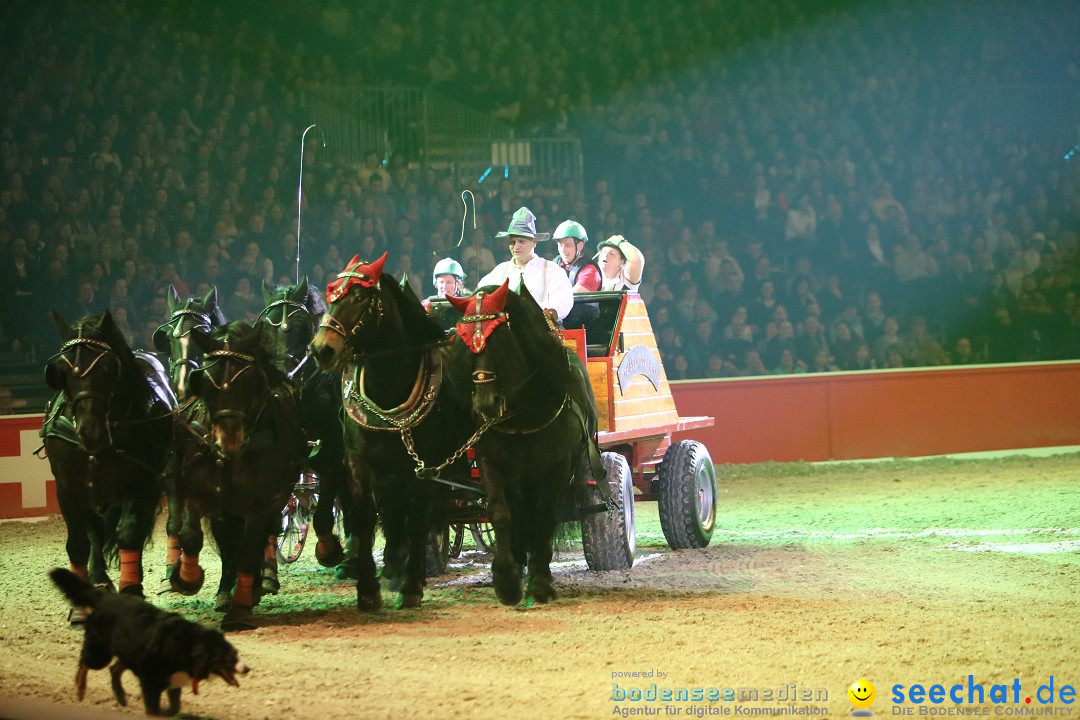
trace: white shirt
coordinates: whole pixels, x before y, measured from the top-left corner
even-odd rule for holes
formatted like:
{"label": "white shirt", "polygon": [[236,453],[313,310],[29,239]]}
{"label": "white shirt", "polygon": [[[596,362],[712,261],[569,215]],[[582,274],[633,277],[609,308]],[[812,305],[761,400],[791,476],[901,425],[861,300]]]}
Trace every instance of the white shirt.
{"label": "white shirt", "polygon": [[625,289],[630,292],[638,292],[641,283],[633,284],[628,281],[625,274],[625,269],[614,278],[602,277],[601,291],[617,291]]}
{"label": "white shirt", "polygon": [[555,263],[535,254],[523,269],[510,260],[499,264],[490,272],[478,281],[477,287],[488,285],[500,285],[509,278],[510,290],[516,290],[521,279],[541,308],[554,310],[560,322],[571,311],[574,302],[573,289],[566,273]]}

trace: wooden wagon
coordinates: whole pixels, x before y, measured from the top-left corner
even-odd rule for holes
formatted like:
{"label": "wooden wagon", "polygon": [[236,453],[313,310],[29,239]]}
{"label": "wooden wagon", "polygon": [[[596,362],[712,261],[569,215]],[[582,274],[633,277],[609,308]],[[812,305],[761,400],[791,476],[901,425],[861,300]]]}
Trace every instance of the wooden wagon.
{"label": "wooden wagon", "polygon": [[[564,344],[576,351],[587,368],[596,401],[599,420],[598,438],[610,496],[617,508],[613,511],[595,511],[606,504],[595,479],[588,482],[595,488],[591,510],[581,515],[583,550],[591,570],[627,569],[632,566],[636,547],[634,502],[657,500],[662,529],[669,546],[675,549],[706,547],[712,537],[716,513],[716,478],[709,452],[703,444],[688,439],[672,443],[672,434],[714,424],[714,417],[680,417],[675,406],[645,304],[637,293],[600,292],[575,294],[575,312],[578,328],[562,330]],[[477,545],[483,548],[492,541],[485,528],[485,504],[471,488],[460,487],[447,514],[447,529],[435,541],[429,561],[431,575],[445,570],[447,558],[458,554],[465,531],[470,529]]]}

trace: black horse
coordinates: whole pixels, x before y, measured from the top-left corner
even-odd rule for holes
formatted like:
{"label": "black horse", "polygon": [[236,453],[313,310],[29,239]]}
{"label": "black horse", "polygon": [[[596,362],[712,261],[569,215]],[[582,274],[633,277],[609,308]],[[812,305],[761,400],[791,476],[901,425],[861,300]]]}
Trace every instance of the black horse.
{"label": "black horse", "polygon": [[359,610],[374,611],[382,605],[372,548],[374,539],[376,502],[385,540],[383,578],[401,583],[394,607],[418,607],[422,599],[429,539],[445,508],[445,486],[433,480],[438,474],[467,481],[468,467],[464,458],[470,434],[468,407],[448,401],[466,391],[454,391],[449,378],[461,376],[446,365],[449,360],[445,332],[428,316],[418,298],[382,271],[386,253],[377,262],[363,265],[356,256],[327,288],[328,310],[310,347],[322,369],[343,372],[346,453],[355,501],[353,532],[358,551],[357,601]]}
{"label": "black horse", "polygon": [[307,440],[300,425],[299,408],[283,367],[283,356],[273,334],[261,323],[253,327],[243,322],[226,325],[209,335],[197,329],[191,337],[205,351],[205,364],[190,375],[190,390],[197,401],[184,416],[184,431],[190,439],[180,446],[181,471],[174,501],[184,514],[180,534],[182,553],[177,571],[171,576],[174,590],[191,595],[200,588],[205,577],[198,558],[203,546],[201,518],[208,515],[222,562],[222,581],[218,589],[219,607],[235,576],[235,588],[222,627],[227,630],[253,629],[252,607],[258,599],[259,587],[255,584],[266,553],[268,535],[275,534],[283,508],[307,456]]}
{"label": "black horse", "polygon": [[[192,297],[182,301],[174,286],[170,285],[166,298],[170,315],[168,321],[160,326],[152,336],[156,352],[169,356],[169,376],[172,388],[181,402],[187,401],[189,393],[188,381],[191,372],[199,367],[202,359],[202,349],[190,339],[192,331],[198,329],[207,332],[226,323],[226,318],[218,303],[217,287],[212,287],[203,298]],[[168,585],[180,555],[179,533],[181,520],[178,512],[171,504],[175,494],[172,489],[178,470],[174,463],[169,463],[165,472],[166,495],[169,501],[166,525],[167,535],[167,559],[163,584]]]}
{"label": "black horse", "polygon": [[492,572],[496,594],[502,604],[515,605],[522,599],[521,570],[528,566],[527,602],[548,602],[556,598],[550,567],[556,531],[564,509],[577,506],[575,482],[583,496],[586,476],[605,477],[596,443],[597,416],[592,389],[586,371],[575,353],[566,349],[551,331],[543,311],[523,286],[519,295],[508,291],[508,284],[480,289],[471,298],[447,298],[464,316],[455,327],[463,342],[456,351],[472,355],[472,420],[482,434],[473,445],[496,538]]}
{"label": "black horse", "polygon": [[217,287],[212,287],[203,298],[191,297],[182,301],[174,286],[170,285],[166,298],[170,315],[168,320],[157,329],[153,336],[155,351],[169,356],[169,377],[178,399],[182,402],[188,397],[188,380],[190,373],[199,367],[202,356],[202,349],[191,341],[191,333],[195,328],[209,333],[213,328],[225,325],[226,318],[218,303]]}
{"label": "black horse", "polygon": [[161,474],[170,443],[173,414],[177,404],[160,363],[150,355],[133,352],[114,323],[111,314],[85,316],[70,327],[53,312],[54,323],[64,341],[58,353],[47,362],[46,381],[57,393],[49,404],[41,433],[56,483],[58,503],[68,531],[67,551],[72,571],[96,583],[112,587],[106,568],[106,558],[120,557],[119,591],[142,596],[142,550],[152,531],[162,493]]}
{"label": "black horse", "polygon": [[344,514],[343,523],[347,535],[351,529],[350,497],[341,419],[342,405],[340,374],[321,371],[306,351],[327,308],[317,287],[310,286],[306,278],[302,283],[277,287],[272,290],[263,283],[263,294],[265,307],[259,318],[278,334],[287,354],[286,369],[298,391],[305,428],[319,440],[320,447],[307,466],[319,479],[319,500],[313,515],[313,525],[317,535],[316,558],[324,567],[333,567],[344,560],[344,552],[339,539],[334,533],[333,509],[335,498],[339,499]]}

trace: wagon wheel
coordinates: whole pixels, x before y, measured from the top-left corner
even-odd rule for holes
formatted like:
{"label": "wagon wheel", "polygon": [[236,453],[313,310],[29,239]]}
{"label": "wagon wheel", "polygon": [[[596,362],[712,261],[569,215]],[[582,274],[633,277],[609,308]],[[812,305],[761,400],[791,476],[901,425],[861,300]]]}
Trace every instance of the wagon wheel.
{"label": "wagon wheel", "polygon": [[483,522],[469,524],[469,527],[476,549],[488,554],[493,554],[495,550],[495,536],[493,526],[489,523]]}
{"label": "wagon wheel", "polygon": [[588,514],[582,520],[582,544],[587,564],[592,571],[629,570],[633,565],[636,548],[635,525],[635,510],[632,480],[628,464],[624,456],[615,452],[604,452],[601,456],[611,497],[617,506],[612,512],[599,511]]}
{"label": "wagon wheel", "polygon": [[286,506],[282,511],[282,532],[278,542],[277,554],[280,563],[289,564],[296,562],[302,553],[307,536],[311,521],[313,503],[317,501],[317,496],[302,498],[294,494],[290,498]]}
{"label": "wagon wheel", "polygon": [[656,483],[659,515],[663,532],[671,549],[701,548],[706,547],[711,539],[715,525],[716,513],[716,478],[713,463],[706,447],[699,442],[684,440],[670,446],[658,468]]}
{"label": "wagon wheel", "polygon": [[450,558],[456,559],[460,557],[461,552],[465,535],[465,527],[462,523],[449,526],[449,539],[448,554]]}
{"label": "wagon wheel", "polygon": [[426,560],[426,578],[437,577],[446,573],[449,562],[451,544],[450,539],[450,526],[444,526],[430,531],[427,545]]}

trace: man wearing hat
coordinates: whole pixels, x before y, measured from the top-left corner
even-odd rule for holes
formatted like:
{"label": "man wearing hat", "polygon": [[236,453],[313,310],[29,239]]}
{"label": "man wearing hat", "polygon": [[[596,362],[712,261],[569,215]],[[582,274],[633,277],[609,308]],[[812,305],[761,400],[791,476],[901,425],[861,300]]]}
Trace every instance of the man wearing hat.
{"label": "man wearing hat", "polygon": [[506,280],[510,280],[510,288],[517,288],[522,281],[539,305],[546,310],[560,323],[573,306],[573,288],[565,272],[554,262],[545,259],[535,253],[536,244],[549,238],[549,233],[537,233],[535,229],[535,216],[527,207],[521,207],[514,214],[507,231],[498,233],[496,237],[507,241],[512,259],[499,264],[479,281],[477,286],[500,285]]}
{"label": "man wearing hat", "polygon": [[601,276],[599,266],[592,260],[582,254],[588,239],[587,233],[580,223],[567,219],[557,227],[552,238],[557,242],[559,256],[556,260],[557,264],[566,272],[575,293],[580,292],[593,292],[599,290],[601,285]]}
{"label": "man wearing hat", "polygon": [[644,259],[642,252],[620,235],[614,235],[598,244],[599,252],[598,256],[602,277],[602,290],[607,291],[616,291],[624,289],[634,292],[638,290],[642,278]]}

